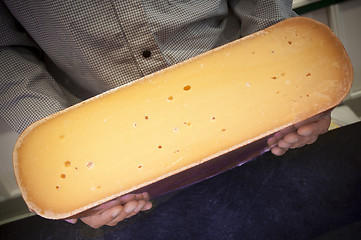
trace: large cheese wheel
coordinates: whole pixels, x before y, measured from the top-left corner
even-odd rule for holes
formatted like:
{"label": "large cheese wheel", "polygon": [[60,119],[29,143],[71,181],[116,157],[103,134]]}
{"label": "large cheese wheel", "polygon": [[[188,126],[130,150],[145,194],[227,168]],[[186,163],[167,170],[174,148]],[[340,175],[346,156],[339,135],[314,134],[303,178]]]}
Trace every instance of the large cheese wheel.
{"label": "large cheese wheel", "polygon": [[30,208],[43,217],[54,219],[67,218],[117,197],[205,163],[218,156],[227,153],[334,107],[347,95],[352,83],[353,73],[350,61],[341,43],[328,27],[313,20],[299,17],[286,20],[266,29],[115,89],[109,91],[38,121],[26,129],[19,138],[13,151],[13,163],[17,181],[23,197]]}

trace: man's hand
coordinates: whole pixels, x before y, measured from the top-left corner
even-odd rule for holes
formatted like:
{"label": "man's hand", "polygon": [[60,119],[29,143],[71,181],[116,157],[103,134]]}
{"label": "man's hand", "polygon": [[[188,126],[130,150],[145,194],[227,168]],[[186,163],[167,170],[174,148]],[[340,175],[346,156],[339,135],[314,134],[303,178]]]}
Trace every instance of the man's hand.
{"label": "man's hand", "polygon": [[[114,226],[121,221],[127,218],[129,218],[135,215],[141,211],[145,211],[151,209],[152,205],[153,204],[149,201],[149,197],[148,193],[142,193],[138,194],[127,194],[109,202],[99,206],[101,208],[105,205],[109,205],[109,207],[106,206],[105,209],[93,215],[81,218],[79,219],[86,224],[93,228],[98,228],[105,225]],[[78,219],[66,219],[67,222],[75,224]]]}
{"label": "man's hand", "polygon": [[271,148],[271,152],[275,155],[280,156],[284,154],[288,149],[300,148],[307,144],[311,144],[315,142],[320,134],[326,133],[330,125],[331,119],[331,112],[328,112],[315,121],[299,127],[296,126],[296,130],[283,136],[283,133],[278,133],[274,136],[268,139],[268,144]]}

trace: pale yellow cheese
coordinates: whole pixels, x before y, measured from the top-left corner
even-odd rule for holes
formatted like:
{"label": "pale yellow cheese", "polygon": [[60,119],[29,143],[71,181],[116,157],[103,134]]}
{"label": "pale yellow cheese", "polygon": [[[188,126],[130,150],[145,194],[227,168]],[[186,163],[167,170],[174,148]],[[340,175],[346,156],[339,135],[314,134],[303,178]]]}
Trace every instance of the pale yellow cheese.
{"label": "pale yellow cheese", "polygon": [[14,167],[20,190],[29,207],[42,216],[55,219],[69,217],[99,204],[196,165],[293,124],[334,107],[346,96],[352,83],[353,73],[349,59],[341,43],[326,26],[312,20],[303,18],[294,18],[282,22],[267,29],[224,46],[88,100],[37,122],[28,128],[19,138],[14,150]]}

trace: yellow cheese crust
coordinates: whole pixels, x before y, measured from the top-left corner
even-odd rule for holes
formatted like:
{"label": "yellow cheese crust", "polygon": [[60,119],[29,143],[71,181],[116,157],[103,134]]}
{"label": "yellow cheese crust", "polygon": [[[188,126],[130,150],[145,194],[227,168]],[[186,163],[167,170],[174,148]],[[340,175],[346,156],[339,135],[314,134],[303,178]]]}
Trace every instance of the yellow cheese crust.
{"label": "yellow cheese crust", "polygon": [[16,178],[23,197],[30,208],[42,217],[54,219],[66,218],[184,170],[200,164],[208,160],[332,108],[339,104],[347,94],[352,84],[353,74],[351,63],[342,45],[328,27],[311,19],[298,17],[286,20],[269,28],[218,48],[118,88],[114,89],[38,121],[25,130],[16,143],[13,154],[13,161]]}

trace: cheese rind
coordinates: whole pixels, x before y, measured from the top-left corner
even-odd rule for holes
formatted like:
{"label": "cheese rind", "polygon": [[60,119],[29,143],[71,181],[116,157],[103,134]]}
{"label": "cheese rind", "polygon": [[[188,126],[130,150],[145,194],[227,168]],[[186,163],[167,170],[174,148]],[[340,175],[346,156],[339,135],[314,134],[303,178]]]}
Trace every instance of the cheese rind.
{"label": "cheese rind", "polygon": [[15,145],[13,156],[15,175],[22,194],[29,207],[41,216],[54,219],[67,218],[112,199],[202,163],[218,155],[242,146],[281,129],[311,117],[334,107],[346,96],[351,86],[353,75],[351,63],[342,45],[329,28],[313,20],[304,18],[291,18],[259,32],[226,45],[90,99],[36,122],[24,131]]}

